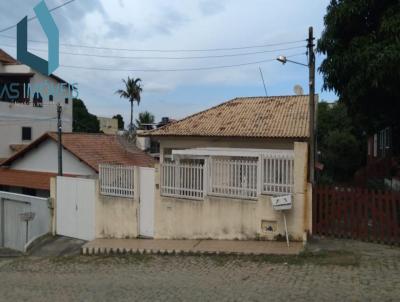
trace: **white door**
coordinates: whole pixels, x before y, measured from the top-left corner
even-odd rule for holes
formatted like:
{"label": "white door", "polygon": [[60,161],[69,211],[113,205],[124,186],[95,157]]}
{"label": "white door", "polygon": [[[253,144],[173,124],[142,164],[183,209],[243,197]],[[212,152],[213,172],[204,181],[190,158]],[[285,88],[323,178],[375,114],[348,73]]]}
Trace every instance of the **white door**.
{"label": "white door", "polygon": [[57,234],[64,236],[85,240],[91,240],[95,239],[95,203],[96,185],[95,180],[90,179],[86,179],[66,177],[57,177],[57,192],[56,215],[56,226]]}
{"label": "white door", "polygon": [[26,222],[22,221],[20,214],[25,213],[30,211],[30,206],[28,203],[6,200],[4,202],[4,247],[21,251],[23,251],[24,247],[27,242],[27,233]]}
{"label": "white door", "polygon": [[139,232],[140,236],[147,237],[151,238],[154,237],[154,213],[155,183],[155,172],[154,168],[147,168],[141,167],[139,172],[140,178],[139,182],[140,184],[140,207],[139,214],[140,212],[139,223]]}

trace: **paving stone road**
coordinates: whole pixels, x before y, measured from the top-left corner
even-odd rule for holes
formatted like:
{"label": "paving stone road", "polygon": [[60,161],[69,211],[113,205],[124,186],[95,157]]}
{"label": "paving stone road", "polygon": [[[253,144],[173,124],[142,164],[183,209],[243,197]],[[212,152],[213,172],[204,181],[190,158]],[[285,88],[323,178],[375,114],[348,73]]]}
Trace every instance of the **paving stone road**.
{"label": "paving stone road", "polygon": [[135,255],[119,257],[80,256],[66,257],[42,257],[0,258],[0,301],[197,301],[398,301],[400,296],[400,249],[379,245],[346,241],[324,241],[311,245],[307,254],[300,256],[239,257],[235,256],[187,256]]}

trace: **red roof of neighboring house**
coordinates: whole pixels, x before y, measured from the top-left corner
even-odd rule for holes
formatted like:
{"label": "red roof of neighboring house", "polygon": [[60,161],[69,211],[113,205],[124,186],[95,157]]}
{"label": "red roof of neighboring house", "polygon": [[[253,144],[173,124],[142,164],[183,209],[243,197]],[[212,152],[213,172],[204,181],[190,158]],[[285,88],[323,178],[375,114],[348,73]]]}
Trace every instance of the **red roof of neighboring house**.
{"label": "red roof of neighboring house", "polygon": [[[10,144],[9,147],[13,152],[17,152],[21,150],[27,146],[27,144]],[[1,165],[1,161],[0,163]]]}
{"label": "red roof of neighboring house", "polygon": [[[62,144],[64,148],[97,172],[99,169],[99,164],[105,163],[112,164],[128,165],[137,166],[150,167],[154,165],[155,161],[151,156],[142,151],[137,148],[130,148],[128,152],[118,141],[117,137],[114,135],[99,134],[79,133],[63,133],[62,138]],[[35,148],[45,140],[50,139],[57,141],[57,133],[46,133],[2,163],[3,166],[8,166],[14,161],[23,156],[31,150]]]}
{"label": "red roof of neighboring house", "polygon": [[0,168],[0,185],[19,187],[26,188],[48,190],[50,190],[50,178],[57,175],[54,173],[37,172],[33,171],[15,170],[4,168]]}

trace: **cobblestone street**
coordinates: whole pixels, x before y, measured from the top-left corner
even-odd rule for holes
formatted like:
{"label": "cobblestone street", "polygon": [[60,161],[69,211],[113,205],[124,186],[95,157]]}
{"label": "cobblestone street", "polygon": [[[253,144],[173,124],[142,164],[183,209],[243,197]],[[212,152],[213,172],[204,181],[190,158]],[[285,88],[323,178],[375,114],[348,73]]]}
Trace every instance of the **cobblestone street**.
{"label": "cobblestone street", "polygon": [[48,258],[38,257],[0,258],[0,301],[202,301],[391,301],[398,300],[400,293],[400,249],[379,245],[354,242],[330,241],[324,245],[312,246],[306,254],[299,256],[283,256],[243,257],[231,256],[181,256],[141,255],[98,257],[100,256],[83,256]]}

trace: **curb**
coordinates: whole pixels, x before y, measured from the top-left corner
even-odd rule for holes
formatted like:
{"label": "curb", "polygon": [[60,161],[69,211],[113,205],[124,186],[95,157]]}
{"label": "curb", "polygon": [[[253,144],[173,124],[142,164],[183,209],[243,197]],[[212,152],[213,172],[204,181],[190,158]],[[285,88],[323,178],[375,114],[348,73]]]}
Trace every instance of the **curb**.
{"label": "curb", "polygon": [[160,249],[137,249],[115,248],[93,247],[81,247],[81,254],[85,256],[111,255],[132,255],[136,254],[161,255],[238,255],[251,256],[274,255],[287,255],[285,254],[272,254],[256,253],[234,252],[208,251],[194,250],[194,251],[174,249],[170,250]]}

